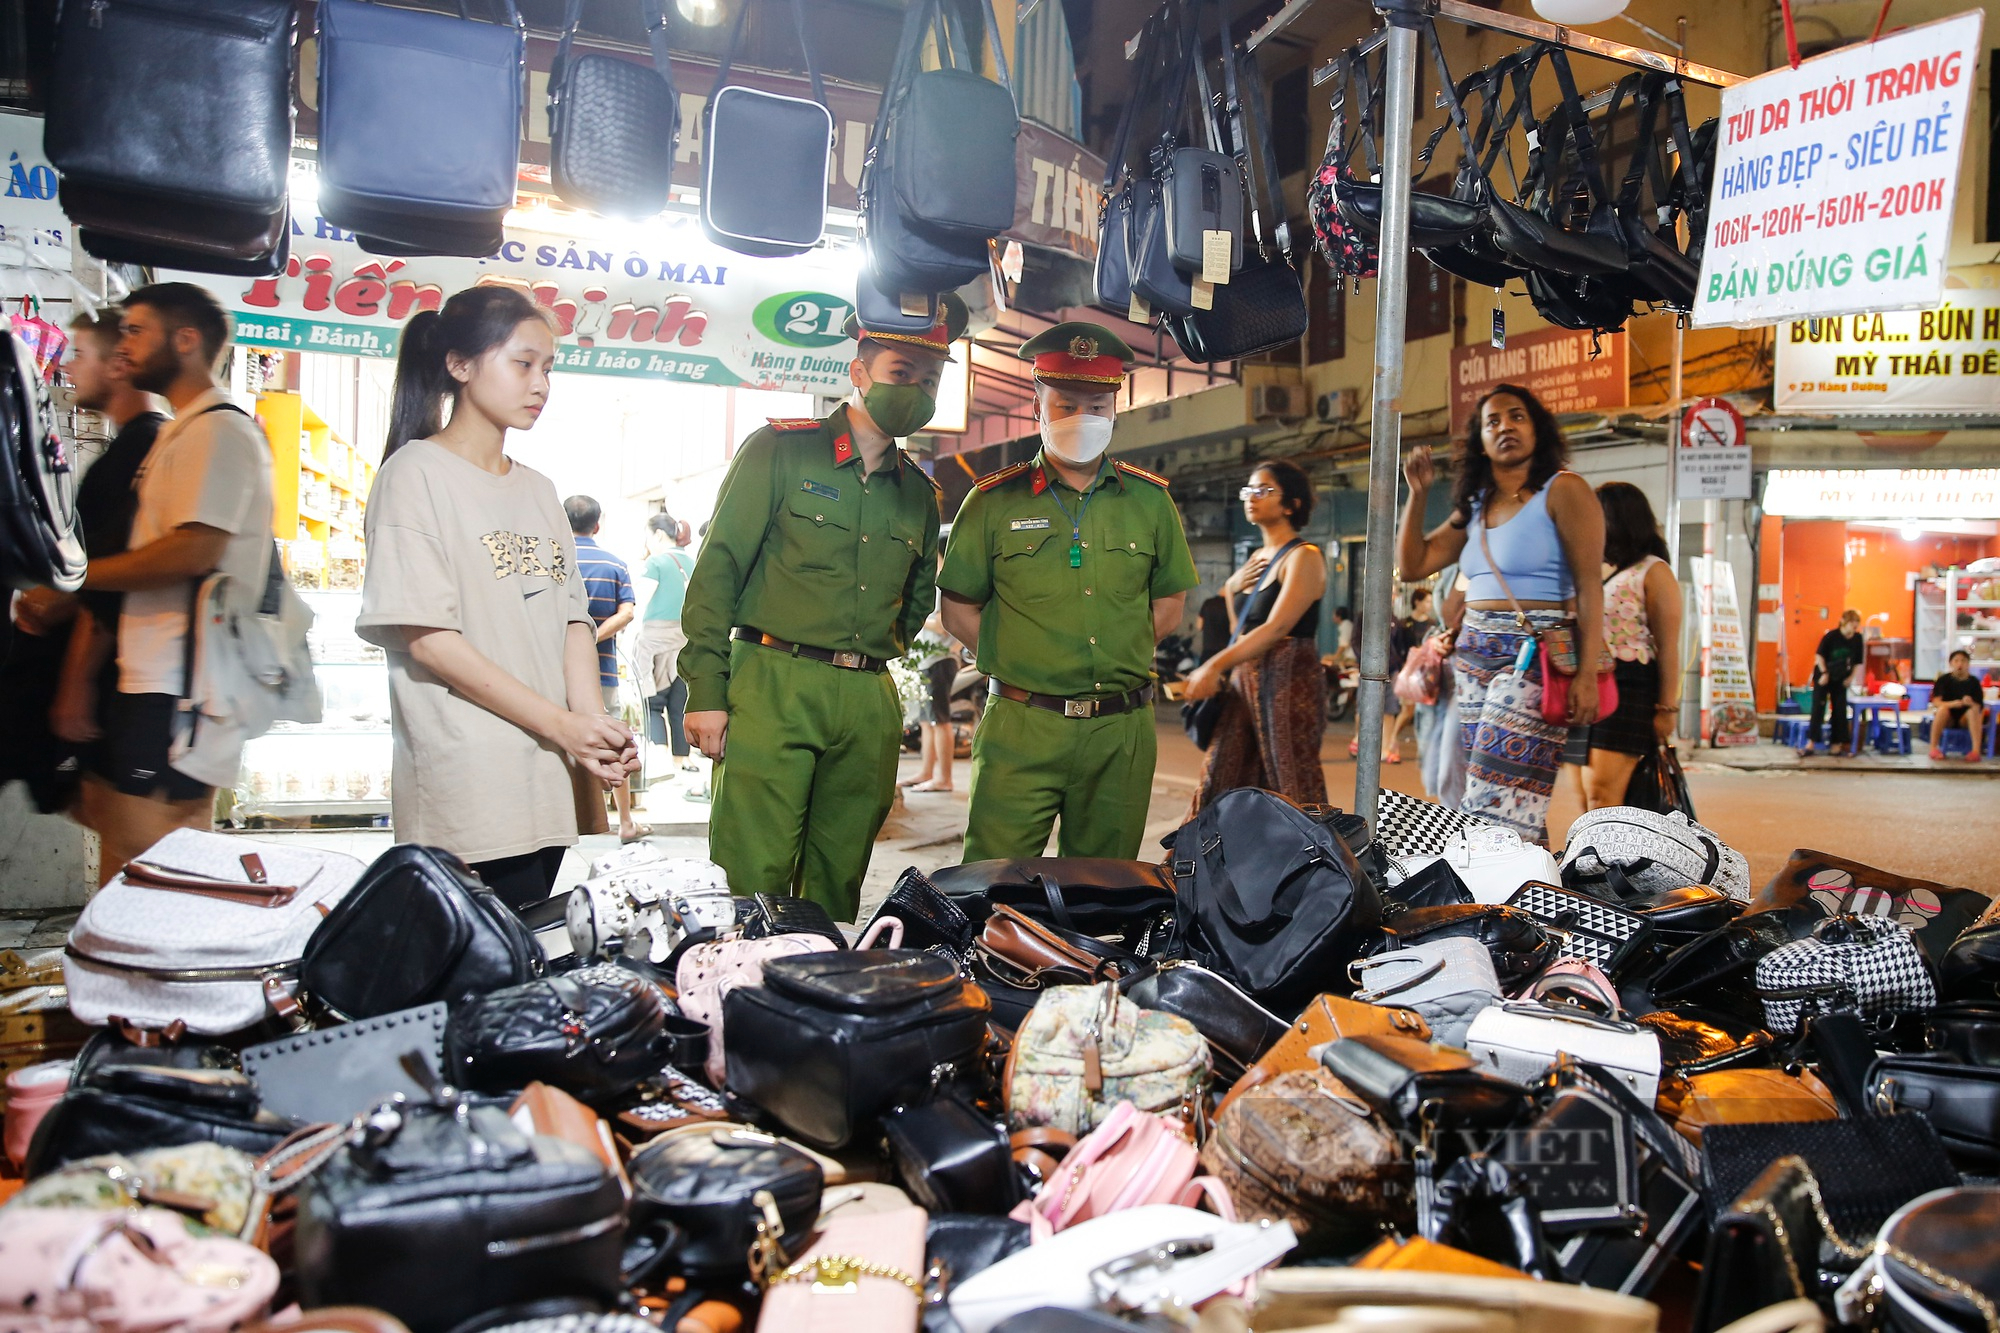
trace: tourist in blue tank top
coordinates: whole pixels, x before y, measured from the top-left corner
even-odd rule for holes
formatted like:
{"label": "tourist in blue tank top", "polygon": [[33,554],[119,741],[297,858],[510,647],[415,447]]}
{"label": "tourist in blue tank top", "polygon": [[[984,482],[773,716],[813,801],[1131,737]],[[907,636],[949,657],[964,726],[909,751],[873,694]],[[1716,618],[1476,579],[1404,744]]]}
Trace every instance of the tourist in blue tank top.
{"label": "tourist in blue tank top", "polygon": [[1604,543],[1604,519],[1597,497],[1581,476],[1566,470],[1567,448],[1553,416],[1527,389],[1501,384],[1480,399],[1453,459],[1457,473],[1448,521],[1426,534],[1421,527],[1436,466],[1424,446],[1412,451],[1404,466],[1411,490],[1398,531],[1399,577],[1419,580],[1458,560],[1468,585],[1465,617],[1452,660],[1468,766],[1461,811],[1516,830],[1526,840],[1546,844],[1548,805],[1568,726],[1542,718],[1539,663],[1517,670],[1525,640],[1573,616],[1578,623],[1578,669],[1569,693],[1570,722],[1587,725],[1598,720],[1597,670],[1603,651],[1601,566]]}

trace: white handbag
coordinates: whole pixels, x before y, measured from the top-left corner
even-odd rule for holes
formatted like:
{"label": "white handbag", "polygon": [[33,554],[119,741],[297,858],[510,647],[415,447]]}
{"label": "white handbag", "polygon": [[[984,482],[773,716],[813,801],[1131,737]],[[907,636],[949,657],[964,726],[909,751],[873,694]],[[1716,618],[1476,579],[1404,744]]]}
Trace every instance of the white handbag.
{"label": "white handbag", "polygon": [[[1601,1067],[1649,1107],[1656,1100],[1663,1063],[1657,1032],[1620,1017],[1616,997],[1586,976],[1574,972],[1541,978],[1522,1000],[1493,1005],[1476,1016],[1466,1038],[1466,1050],[1496,1074],[1528,1087],[1536,1083],[1561,1052]],[[1585,995],[1605,1009],[1602,1015],[1549,997],[1560,989]]]}
{"label": "white handbag", "polygon": [[1407,858],[1402,861],[1405,878],[1412,877],[1435,860],[1447,863],[1474,895],[1475,901],[1482,904],[1503,904],[1524,884],[1531,881],[1556,882],[1558,865],[1547,849],[1523,841],[1513,830],[1473,823],[1446,838],[1440,856]]}
{"label": "white handbag", "polygon": [[220,1035],[247,1029],[273,1012],[288,1017],[297,1010],[298,968],[308,938],[363,874],[363,862],[340,853],[183,828],[170,833],[123,870],[89,901],[69,935],[63,965],[71,1012],[85,1023],[103,1025],[116,1017],[143,1028],[162,1029],[179,1020],[194,1033]]}
{"label": "white handbag", "polygon": [[578,957],[603,957],[614,949],[661,964],[694,930],[725,930],[735,924],[735,904],[722,868],[702,858],[670,857],[647,847],[648,856],[636,857],[627,850],[601,858],[592,867],[592,877],[571,892],[566,911],[567,934]]}
{"label": "white handbag", "polygon": [[[969,1277],[949,1291],[948,1306],[964,1333],[987,1333],[1002,1321],[1028,1310],[1049,1307],[1077,1310],[1137,1308],[1158,1302],[1186,1309],[1236,1284],[1274,1263],[1298,1243],[1290,1225],[1283,1222],[1227,1222],[1217,1215],[1182,1206],[1159,1203],[1123,1210],[1070,1227]],[[1206,1243],[1192,1247],[1177,1242]]]}
{"label": "white handbag", "polygon": [[1745,855],[1725,845],[1715,833],[1676,810],[1664,814],[1633,807],[1598,808],[1579,817],[1569,830],[1561,870],[1565,886],[1611,895],[1614,900],[1695,885],[1715,887],[1737,901],[1748,902],[1752,894]]}

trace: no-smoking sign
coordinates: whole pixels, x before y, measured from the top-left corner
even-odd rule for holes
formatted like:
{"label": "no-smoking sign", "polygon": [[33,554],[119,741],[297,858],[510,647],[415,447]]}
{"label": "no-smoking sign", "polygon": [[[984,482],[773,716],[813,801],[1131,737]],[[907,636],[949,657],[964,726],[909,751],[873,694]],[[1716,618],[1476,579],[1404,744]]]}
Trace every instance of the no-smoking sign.
{"label": "no-smoking sign", "polygon": [[1751,499],[1751,460],[1743,416],[1734,405],[1721,398],[1708,397],[1692,402],[1683,413],[1677,458],[1678,492],[1682,499]]}

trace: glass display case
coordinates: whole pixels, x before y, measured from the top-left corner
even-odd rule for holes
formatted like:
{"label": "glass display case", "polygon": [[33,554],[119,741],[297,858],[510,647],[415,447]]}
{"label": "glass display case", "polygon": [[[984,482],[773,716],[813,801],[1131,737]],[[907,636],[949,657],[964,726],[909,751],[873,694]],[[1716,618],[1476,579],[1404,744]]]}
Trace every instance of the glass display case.
{"label": "glass display case", "polygon": [[308,640],[322,697],[322,722],[311,725],[281,723],[245,747],[242,772],[237,785],[235,812],[239,817],[300,818],[321,815],[374,816],[388,814],[392,750],[388,680],[383,650],[357,636],[353,625],[361,607],[360,591],[301,591],[315,618]]}

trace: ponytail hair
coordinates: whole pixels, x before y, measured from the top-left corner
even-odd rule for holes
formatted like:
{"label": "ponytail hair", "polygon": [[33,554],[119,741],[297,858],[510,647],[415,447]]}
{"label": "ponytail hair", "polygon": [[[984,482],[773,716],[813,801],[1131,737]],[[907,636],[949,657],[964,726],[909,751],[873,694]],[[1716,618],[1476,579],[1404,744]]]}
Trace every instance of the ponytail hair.
{"label": "ponytail hair", "polygon": [[389,428],[383,456],[385,460],[407,441],[433,437],[444,425],[443,407],[447,398],[455,402],[461,386],[449,373],[448,359],[453,353],[470,362],[506,341],[520,323],[534,318],[549,322],[548,313],[518,288],[496,284],[475,286],[452,295],[438,311],[419,311],[404,326],[398,355]]}

